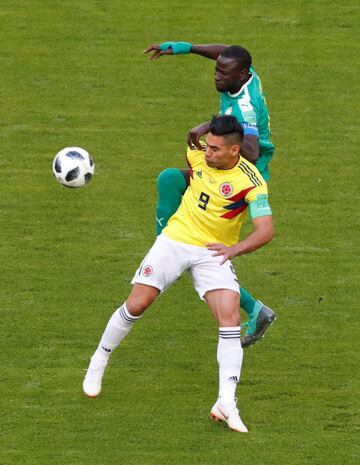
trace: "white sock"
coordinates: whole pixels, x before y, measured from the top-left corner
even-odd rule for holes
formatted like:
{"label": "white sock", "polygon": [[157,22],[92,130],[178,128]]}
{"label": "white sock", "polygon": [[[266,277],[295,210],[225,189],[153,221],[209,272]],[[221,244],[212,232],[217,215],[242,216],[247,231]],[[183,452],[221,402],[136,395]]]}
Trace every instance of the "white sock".
{"label": "white sock", "polygon": [[108,322],[108,323],[100,341],[99,345],[94,355],[99,358],[108,358],[112,352],[129,333],[133,325],[140,317],[132,316],[128,311],[125,303],[115,311]]}
{"label": "white sock", "polygon": [[217,353],[217,359],[219,366],[219,397],[223,403],[229,403],[234,401],[237,384],[240,379],[240,375],[243,357],[243,351],[240,339],[240,326],[234,327],[219,327],[219,337]]}

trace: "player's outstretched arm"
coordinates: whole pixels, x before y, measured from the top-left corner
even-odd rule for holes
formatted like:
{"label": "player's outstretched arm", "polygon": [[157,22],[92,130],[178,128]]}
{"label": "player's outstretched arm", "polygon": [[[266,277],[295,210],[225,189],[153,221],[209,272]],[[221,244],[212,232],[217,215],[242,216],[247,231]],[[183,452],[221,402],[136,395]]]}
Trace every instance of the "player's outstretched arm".
{"label": "player's outstretched arm", "polygon": [[213,256],[223,256],[222,264],[231,259],[237,256],[249,253],[261,247],[270,241],[273,236],[273,229],[272,216],[270,215],[255,218],[252,220],[255,229],[247,238],[230,247],[220,243],[213,243],[207,244],[207,249],[214,251]]}
{"label": "player's outstretched arm", "polygon": [[149,46],[144,50],[144,54],[152,53],[148,58],[153,61],[158,59],[160,57],[166,55],[188,54],[191,53],[195,54],[211,59],[216,60],[221,53],[227,48],[227,45],[219,44],[212,44],[196,45],[189,42],[175,42],[170,41],[159,44],[153,44]]}
{"label": "player's outstretched arm", "polygon": [[217,60],[217,59],[223,52],[228,46],[229,45],[219,44],[206,44],[202,45],[192,45],[191,52],[191,53],[199,55],[210,59]]}

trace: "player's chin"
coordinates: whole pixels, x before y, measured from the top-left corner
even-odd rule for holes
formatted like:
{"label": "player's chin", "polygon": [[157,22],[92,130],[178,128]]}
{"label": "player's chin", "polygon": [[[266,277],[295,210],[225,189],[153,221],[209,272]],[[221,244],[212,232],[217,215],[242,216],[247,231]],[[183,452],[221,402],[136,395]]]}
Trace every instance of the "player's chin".
{"label": "player's chin", "polygon": [[216,165],[212,162],[205,159],[207,165],[212,168],[216,168]]}
{"label": "player's chin", "polygon": [[218,92],[225,92],[227,91],[226,86],[223,86],[225,85],[219,82],[215,82],[215,86]]}

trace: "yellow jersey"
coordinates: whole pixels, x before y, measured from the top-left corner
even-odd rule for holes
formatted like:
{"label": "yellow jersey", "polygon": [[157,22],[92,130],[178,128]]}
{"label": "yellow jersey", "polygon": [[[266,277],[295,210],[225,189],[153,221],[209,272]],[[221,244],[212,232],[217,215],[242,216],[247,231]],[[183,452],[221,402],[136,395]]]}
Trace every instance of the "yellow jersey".
{"label": "yellow jersey", "polygon": [[256,200],[258,195],[267,195],[267,185],[255,166],[241,156],[234,169],[223,170],[209,167],[206,162],[204,151],[188,149],[186,154],[188,164],[190,168],[190,184],[184,195],[177,211],[170,219],[163,231],[165,235],[174,240],[188,244],[205,247],[207,243],[221,243],[230,246],[238,242],[240,232],[249,203]]}

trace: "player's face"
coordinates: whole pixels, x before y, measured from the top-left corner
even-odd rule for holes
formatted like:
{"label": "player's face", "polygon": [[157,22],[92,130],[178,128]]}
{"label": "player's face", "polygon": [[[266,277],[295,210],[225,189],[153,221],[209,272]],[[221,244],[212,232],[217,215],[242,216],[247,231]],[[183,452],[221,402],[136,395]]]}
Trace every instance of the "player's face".
{"label": "player's face", "polygon": [[241,88],[248,73],[247,69],[242,69],[238,62],[233,59],[223,57],[220,55],[216,61],[215,72],[215,83],[216,89],[220,92],[227,92],[233,93],[237,92]]}
{"label": "player's face", "polygon": [[226,145],[223,137],[214,135],[209,133],[206,138],[206,145],[205,160],[208,166],[210,167],[224,170],[233,168],[237,164],[239,157],[240,145]]}

